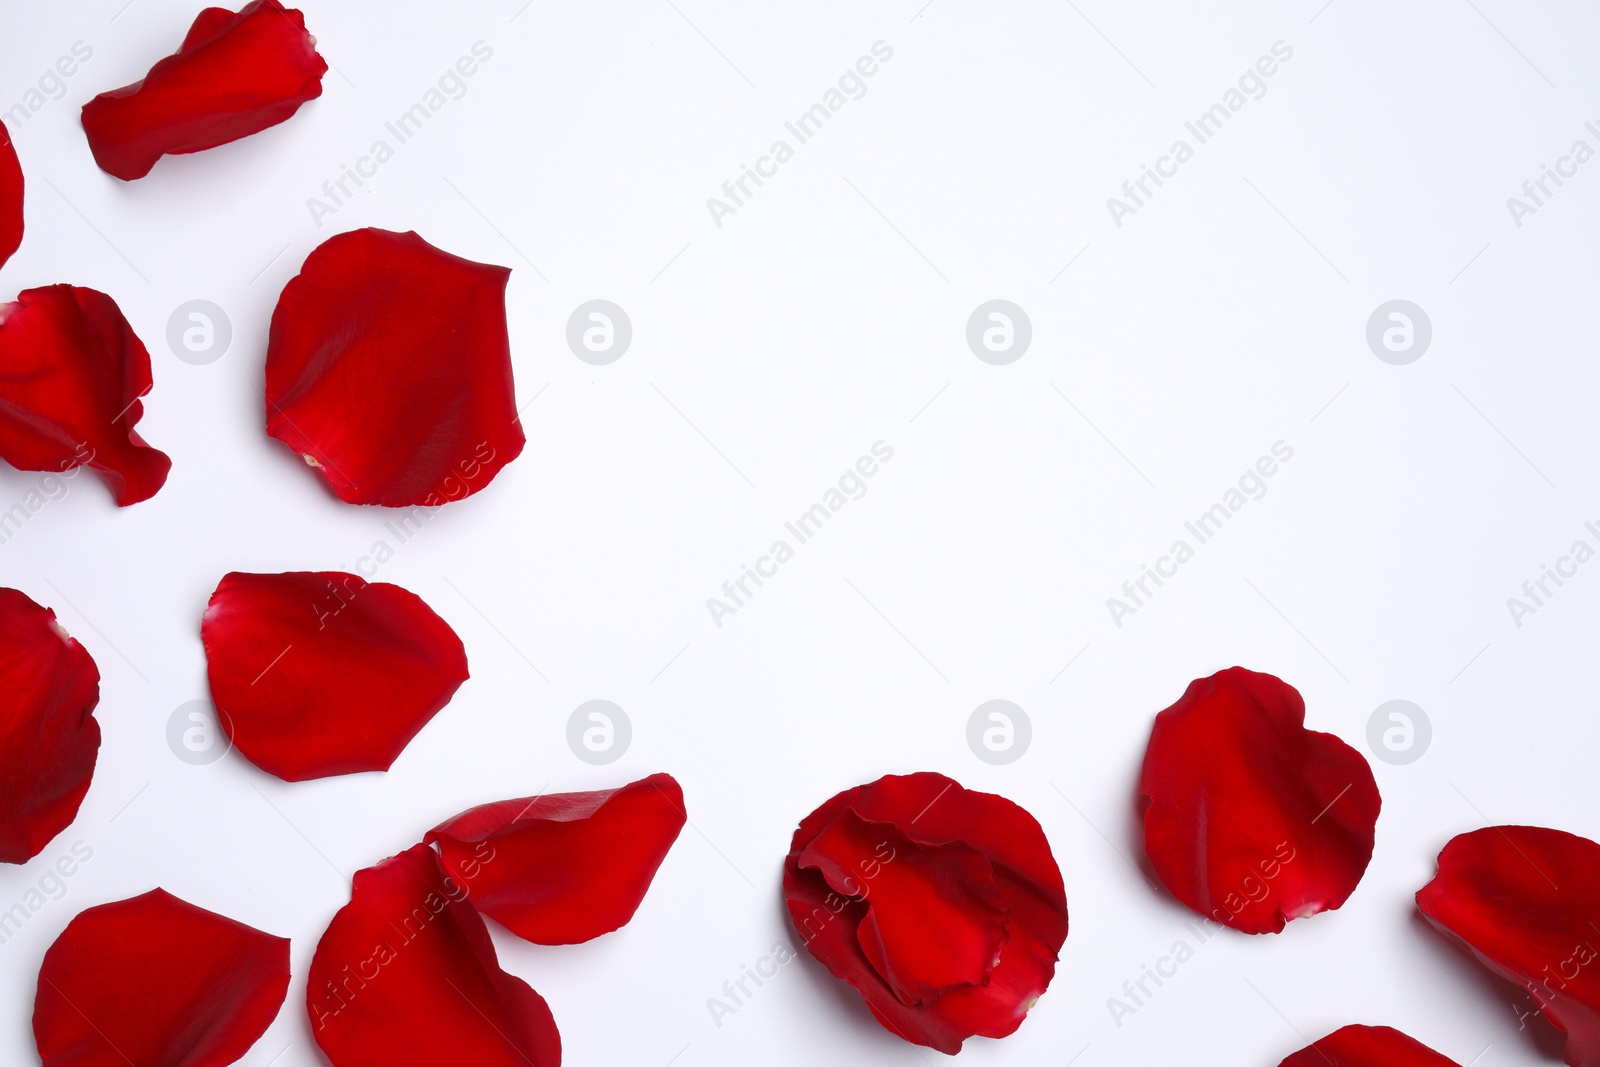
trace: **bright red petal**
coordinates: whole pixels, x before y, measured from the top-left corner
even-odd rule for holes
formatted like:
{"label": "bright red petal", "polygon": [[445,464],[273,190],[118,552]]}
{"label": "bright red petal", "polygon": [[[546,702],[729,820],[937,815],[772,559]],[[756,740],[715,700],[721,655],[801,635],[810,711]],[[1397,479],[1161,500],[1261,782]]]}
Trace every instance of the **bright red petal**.
{"label": "bright red petal", "polygon": [[438,1067],[455,1064],[476,1067],[558,1067],[561,1055],[560,1037],[546,1002],[524,982],[502,970],[482,919],[465,898],[462,888],[445,875],[432,848],[422,844],[355,875],[351,902],[337,913],[314,952],[306,999],[314,1038],[334,1067]]}
{"label": "bright red petal", "polygon": [[16,152],[5,124],[0,121],[0,268],[4,265],[20,246],[24,231],[24,178]]}
{"label": "bright red petal", "polygon": [[368,584],[355,575],[336,572],[294,572],[281,574],[232,573],[224,577],[211,599],[201,624],[212,697],[222,723],[238,750],[261,769],[289,781],[389,768],[412,738],[445,706],[469,674],[464,649],[456,633],[417,596],[393,584]]}
{"label": "bright red petal", "polygon": [[1566,1062],[1574,1067],[1600,1066],[1600,843],[1558,830],[1524,826],[1495,826],[1456,836],[1440,853],[1436,877],[1417,894],[1417,905],[1433,926],[1472,952],[1489,970],[1526,988],[1550,1022],[1567,1033]]}
{"label": "bright red petal", "polygon": [[314,251],[284,290],[272,320],[266,371],[267,431],[319,469],[337,495],[346,502],[397,507],[442,505],[477,492],[522,451],[525,441],[515,406],[505,308],[506,268],[476,263],[441,251],[415,234],[366,229],[335,236]]}
{"label": "bright red petal", "polygon": [[1391,1028],[1351,1025],[1342,1028],[1283,1060],[1278,1067],[1460,1067],[1457,1063],[1401,1032]]}
{"label": "bright red petal", "polygon": [[1354,890],[1370,861],[1381,800],[1370,767],[1359,753],[1334,736],[1304,728],[1305,706],[1297,690],[1272,676],[1234,668],[1192,683],[1179,701],[1156,717],[1141,775],[1146,853],[1164,885],[1180,902],[1215,921],[1247,933],[1280,932],[1288,920],[1339,908]]}
{"label": "bright red petal", "polygon": [[0,589],[0,862],[23,864],[72,822],[91,783],[101,738],[93,712],[99,698],[99,673],[91,655],[59,626],[53,613],[14,589]]}
{"label": "bright red petal", "polygon": [[199,908],[158,889],[137,897],[88,909],[77,916],[47,952],[40,971],[32,1026],[43,1067],[125,1067],[129,1064],[192,1067],[225,1067],[242,1058],[271,1024],[284,1000],[290,979],[289,941]]}
{"label": "bright red petal", "polygon": [[687,821],[681,788],[670,775],[658,774],[615,790],[545,796],[487,804],[462,813],[427,834],[427,843],[440,845],[443,865],[468,894],[473,906],[528,941],[549,945],[582,943],[619,928],[634,916],[659,867]]}
{"label": "bright red petal", "polygon": [[[785,865],[784,893],[791,920],[810,952],[861,994],[880,1023],[903,1039],[954,1055],[968,1036],[1003,1037],[1015,1031],[1050,982],[1069,926],[1061,875],[1040,826],[1026,811],[1001,797],[967,790],[940,774],[887,777],[836,796],[800,823]],[[979,958],[998,941],[998,959]],[[1003,919],[1003,938],[994,931],[997,915]],[[972,982],[978,962],[987,972]]]}
{"label": "bright red petal", "polygon": [[170,457],[146,444],[134,429],[144,413],[140,399],[153,387],[149,354],[111,297],[92,289],[57,285],[23,292],[15,303],[0,305],[0,458],[20,470],[63,472],[86,464],[101,472],[121,507],[147,499],[161,488],[171,467]]}
{"label": "bright red petal", "polygon": [[140,82],[95,97],[83,108],[82,120],[94,158],[103,170],[126,181],[146,176],[162,155],[195,153],[235,141],[288,120],[305,102],[322,95],[321,78],[328,68],[305,29],[303,13],[283,7],[277,0],[255,0],[236,14],[217,8],[202,10],[178,52],[158,62]]}

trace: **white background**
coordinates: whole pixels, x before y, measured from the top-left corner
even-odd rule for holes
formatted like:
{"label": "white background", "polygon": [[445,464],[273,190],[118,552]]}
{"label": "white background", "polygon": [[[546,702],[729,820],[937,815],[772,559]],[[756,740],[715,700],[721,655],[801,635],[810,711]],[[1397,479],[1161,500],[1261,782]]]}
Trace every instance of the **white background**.
{"label": "white background", "polygon": [[[719,1029],[705,1002],[788,935],[777,885],[795,821],[837,791],[888,772],[935,769],[1023,804],[1044,824],[1066,878],[1073,925],[1055,982],[1016,1036],[965,1050],[972,1064],[1268,1064],[1346,1022],[1395,1024],[1465,1065],[1553,1064],[1559,1045],[1517,988],[1490,979],[1418,920],[1412,900],[1450,836],[1492,822],[1533,822],[1600,837],[1592,634],[1600,613],[1600,564],[1584,570],[1517,628],[1505,603],[1596,520],[1594,312],[1600,163],[1592,163],[1518,229],[1505,202],[1597,119],[1596,13],[1574,2],[1312,0],[1218,5],[866,0],[756,6],[717,0],[303,3],[330,71],[325,94],[282,127],[121,184],[95,168],[77,120],[83,101],[136,79],[180,42],[197,5],[167,0],[10,5],[0,33],[1,108],[83,40],[94,57],[14,135],[30,182],[24,250],[0,273],[3,294],[63,280],[111,292],[151,349],[156,379],[141,432],[175,459],[171,480],[155,499],[120,512],[90,474],[0,548],[0,580],[55,608],[104,673],[100,767],[77,822],[29,866],[0,871],[0,908],[10,907],[79,839],[95,856],[0,952],[0,1061],[33,1063],[29,1019],[40,956],[77,911],[156,887],[292,940],[295,980],[283,1012],[244,1064],[320,1065],[303,1010],[304,971],[353,871],[409,846],[440,819],[485,800],[614,785],[665,769],[684,783],[692,819],[631,926],[581,948],[536,948],[495,931],[505,964],[551,1001],[571,1064],[913,1064],[941,1057],[898,1042],[810,958],[789,965]],[[510,323],[528,450],[482,494],[448,507],[377,575],[420,593],[467,642],[473,677],[387,773],[285,785],[236,757],[190,767],[167,749],[172,711],[206,694],[199,616],[223,572],[351,567],[382,536],[386,513],[343,505],[261,427],[265,330],[279,289],[331,233],[366,225],[411,230],[462,256],[512,266]],[[1271,937],[1217,936],[1118,1028],[1106,1001],[1183,936],[1189,915],[1136,871],[1135,779],[1151,717],[1196,677],[1236,663],[1282,675],[1306,695],[1310,723],[1364,748],[1367,719],[1384,700],[1412,699],[1432,718],[1433,746],[1411,766],[1373,762],[1385,804],[1372,868],[1347,906]],[[716,628],[704,604],[880,439],[895,457],[747,606]],[[1145,608],[1116,627],[1105,603],[1280,439],[1295,457]],[[1252,102],[1120,230],[1104,203],[1281,39],[1295,52]],[[819,136],[719,229],[704,204],[881,39],[895,55]],[[494,57],[349,205],[317,227],[305,204],[481,39]],[[964,342],[967,316],[991,298],[1015,300],[1032,317],[1033,347],[1009,367],[980,363]],[[1409,367],[1380,363],[1364,341],[1368,315],[1395,297],[1417,301],[1433,319],[1433,347]],[[635,740],[619,763],[591,768],[566,747],[568,714],[595,697],[628,709]],[[567,316],[594,297],[626,308],[636,336],[622,360],[594,368],[566,349]],[[971,710],[1000,697],[1032,716],[1033,747],[1010,767],[980,763],[964,739]],[[216,364],[181,363],[164,342],[173,309],[201,297],[227,309],[235,340]],[[3,470],[0,508],[24,497],[39,476]]]}

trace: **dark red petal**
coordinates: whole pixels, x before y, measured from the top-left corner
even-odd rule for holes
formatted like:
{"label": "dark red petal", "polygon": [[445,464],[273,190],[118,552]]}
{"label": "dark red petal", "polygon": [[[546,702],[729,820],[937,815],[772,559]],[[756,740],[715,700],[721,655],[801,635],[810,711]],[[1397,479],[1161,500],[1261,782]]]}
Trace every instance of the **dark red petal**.
{"label": "dark red petal", "polygon": [[352,899],[333,919],[315,951],[308,982],[307,1003],[314,1038],[334,1067],[440,1067],[447,1064],[477,1067],[558,1067],[562,1055],[559,1034],[546,1002],[522,980],[502,970],[481,916],[466,901],[462,888],[444,874],[433,848],[421,844],[355,875]]}
{"label": "dark red petal", "polygon": [[97,96],[83,108],[82,121],[94,158],[103,170],[125,181],[145,177],[162,155],[195,153],[235,141],[288,120],[305,102],[322,95],[321,78],[328,68],[305,29],[302,12],[284,8],[277,0],[254,0],[236,14],[216,7],[202,10],[178,52],[158,62],[140,82]]}
{"label": "dark red petal", "polygon": [[146,444],[134,429],[144,414],[140,398],[152,389],[150,355],[111,297],[92,289],[59,285],[24,291],[15,303],[0,305],[0,457],[17,469],[60,472],[87,465],[101,472],[121,507],[147,499],[161,488],[171,467],[170,457]]}
{"label": "dark red petal", "polygon": [[413,737],[443,708],[469,674],[463,645],[455,632],[416,595],[391,584],[368,584],[355,575],[337,572],[295,572],[280,574],[228,573],[216,589],[203,616],[202,631],[212,698],[224,727],[238,751],[260,768],[289,782],[363,771],[386,771]]}
{"label": "dark red petal", "polygon": [[284,1001],[290,978],[289,941],[199,908],[158,889],[137,897],[88,909],[74,918],[43,958],[33,1016],[33,1031],[43,1067],[126,1067],[130,1064],[193,1067],[224,1067],[242,1058],[270,1025]]}
{"label": "dark red petal", "polygon": [[1305,704],[1296,689],[1270,675],[1232,668],[1192,683],[1181,699],[1156,717],[1141,775],[1146,853],[1164,885],[1180,902],[1217,922],[1247,933],[1280,932],[1288,920],[1339,908],[1357,886],[1372,856],[1380,796],[1367,760],[1335,736],[1305,729]]}
{"label": "dark red petal", "polygon": [[[791,920],[811,953],[860,992],[879,1023],[906,1040],[954,1055],[969,1036],[1002,1037],[1014,1032],[1050,983],[1069,924],[1061,875],[1040,826],[1027,812],[1004,798],[967,790],[940,774],[890,776],[837,795],[804,820],[794,836],[784,873],[784,893]],[[981,983],[958,982],[938,996],[941,982],[971,974],[971,960],[992,938],[995,913],[1004,915],[1005,936]],[[963,949],[955,953],[937,941],[960,933]]]}
{"label": "dark red petal", "polygon": [[1416,895],[1419,908],[1433,926],[1472,952],[1489,970],[1526,988],[1550,1022],[1567,1033],[1566,1062],[1574,1067],[1600,1064],[1600,843],[1562,831],[1528,826],[1494,826],[1457,836],[1439,853],[1437,876]]}
{"label": "dark red petal", "polygon": [[515,406],[505,304],[509,269],[470,261],[441,251],[414,234],[365,229],[333,237],[314,251],[284,290],[272,319],[266,370],[267,430],[322,472],[335,493],[346,502],[397,507],[441,505],[476,493],[521,452],[525,442]]}
{"label": "dark red petal", "polygon": [[21,864],[32,858],[73,821],[92,779],[101,737],[93,712],[99,700],[99,673],[91,655],[59,626],[53,613],[14,589],[0,589],[0,862]]}
{"label": "dark red petal", "polygon": [[1460,1067],[1457,1063],[1401,1032],[1387,1027],[1351,1025],[1342,1028],[1283,1060],[1278,1067]]}
{"label": "dark red petal", "polygon": [[440,845],[443,865],[468,894],[473,906],[528,941],[549,945],[582,943],[621,927],[634,916],[658,869],[687,820],[681,788],[670,775],[657,774],[615,790],[553,795],[492,803],[466,811],[429,832],[426,842]]}
{"label": "dark red petal", "polygon": [[5,124],[0,120],[0,268],[4,265],[20,246],[24,231],[24,178],[16,152]]}

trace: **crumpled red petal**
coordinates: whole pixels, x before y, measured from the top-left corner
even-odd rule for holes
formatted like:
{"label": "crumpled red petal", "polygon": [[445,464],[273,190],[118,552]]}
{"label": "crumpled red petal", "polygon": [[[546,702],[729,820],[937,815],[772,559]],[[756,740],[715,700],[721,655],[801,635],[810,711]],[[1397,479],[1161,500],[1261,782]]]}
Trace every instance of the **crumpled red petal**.
{"label": "crumpled red petal", "polygon": [[303,14],[274,0],[254,0],[236,14],[218,7],[202,10],[177,53],[159,61],[140,82],[97,96],[82,108],[82,121],[94,158],[103,170],[127,182],[145,176],[163,155],[195,153],[235,141],[286,121],[305,103],[322,95],[321,78],[328,68],[305,29]]}
{"label": "crumpled red petal", "polygon": [[143,416],[142,397],[153,387],[149,354],[111,297],[92,289],[57,285],[23,292],[14,303],[0,305],[0,458],[20,470],[63,472],[86,464],[100,472],[121,507],[152,497],[165,482],[172,463],[167,455],[145,443],[134,428]]}
{"label": "crumpled red petal", "polygon": [[99,700],[99,671],[90,654],[61,628],[54,613],[14,589],[0,589],[0,862],[19,864],[31,859],[74,820],[93,776],[101,737],[93,712]]}
{"label": "crumpled red petal", "polygon": [[1141,775],[1146,853],[1162,883],[1182,904],[1215,921],[1246,933],[1281,932],[1287,921],[1339,908],[1359,884],[1372,855],[1381,800],[1370,768],[1361,754],[1333,735],[1306,730],[1304,701],[1296,690],[1276,677],[1235,667],[1192,683],[1179,701],[1156,717]]}
{"label": "crumpled red petal", "polygon": [[394,507],[437,506],[477,493],[520,453],[526,441],[516,412],[505,305],[509,269],[465,260],[430,245],[416,234],[365,229],[335,236],[315,250],[283,292],[272,319],[266,369],[267,430],[323,473],[333,491],[346,502]]}
{"label": "crumpled red petal", "polygon": [[1069,925],[1062,877],[1041,827],[1026,811],[1002,797],[968,790],[938,773],[886,777],[835,796],[800,823],[784,867],[784,896],[793,925],[811,953],[861,994],[878,1022],[905,1040],[953,1055],[970,1036],[1003,1037],[1015,1031],[1050,983]]}
{"label": "crumpled red petal", "polygon": [[4,122],[0,120],[0,268],[4,265],[20,246],[24,231],[24,178],[16,151]]}
{"label": "crumpled red petal", "polygon": [[445,874],[432,847],[420,845],[355,874],[351,902],[336,914],[316,949],[308,979],[307,1004],[314,1038],[334,1067],[439,1067],[448,1063],[481,1067],[558,1067],[561,1057],[560,1036],[546,1002],[522,980],[502,970],[482,917],[465,901],[464,889]]}
{"label": "crumpled red petal", "polygon": [[261,769],[289,781],[389,768],[413,737],[442,709],[469,675],[465,651],[457,634],[416,595],[399,587],[340,572],[234,573],[225,576],[211,598],[201,623],[212,699],[225,731],[242,755]]}
{"label": "crumpled red petal", "polygon": [[138,897],[87,909],[72,920],[43,958],[33,1016],[33,1031],[43,1067],[126,1067],[130,1064],[193,1067],[224,1067],[242,1058],[272,1023],[285,998],[290,978],[289,941],[192,905],[157,888]]}
{"label": "crumpled red petal", "polygon": [[617,929],[633,918],[659,867],[687,821],[681,786],[668,774],[656,774],[615,790],[552,795],[497,802],[470,809],[428,832],[426,842],[439,845],[444,867],[466,892],[473,906],[526,940],[543,945],[579,944]]}
{"label": "crumpled red petal", "polygon": [[1350,1025],[1336,1031],[1283,1060],[1278,1067],[1461,1067],[1456,1062],[1401,1032],[1388,1027]]}
{"label": "crumpled red petal", "polygon": [[1435,928],[1473,953],[1489,970],[1525,988],[1548,1020],[1567,1035],[1566,1062],[1574,1067],[1600,1066],[1600,843],[1559,830],[1527,826],[1493,826],[1457,836],[1439,854],[1437,875],[1416,896],[1419,909]]}

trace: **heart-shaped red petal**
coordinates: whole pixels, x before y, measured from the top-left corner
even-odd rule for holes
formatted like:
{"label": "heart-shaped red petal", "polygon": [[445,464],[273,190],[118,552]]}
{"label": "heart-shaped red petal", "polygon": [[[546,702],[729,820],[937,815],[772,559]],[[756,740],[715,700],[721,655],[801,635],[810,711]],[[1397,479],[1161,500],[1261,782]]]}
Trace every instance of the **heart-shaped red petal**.
{"label": "heart-shaped red petal", "polygon": [[1357,1025],[1351,1025],[1342,1028],[1283,1060],[1278,1067],[1460,1067],[1457,1063],[1405,1034],[1392,1028]]}
{"label": "heart-shaped red petal", "polygon": [[1208,918],[1246,933],[1280,932],[1289,920],[1340,908],[1358,884],[1372,856],[1380,797],[1369,765],[1362,755],[1335,736],[1305,729],[1305,705],[1298,691],[1272,675],[1232,668],[1192,683],[1180,700],[1155,718],[1139,787],[1145,800],[1144,833],[1146,853],[1163,884],[1182,903]]}
{"label": "heart-shaped red petal", "polygon": [[254,0],[236,14],[217,7],[201,11],[178,52],[158,62],[140,82],[97,96],[82,109],[82,121],[94,158],[103,170],[127,182],[145,176],[163,155],[195,153],[235,141],[286,121],[306,102],[322,95],[321,77],[329,67],[315,49],[300,10],[286,9],[277,0]]}
{"label": "heart-shaped red petal", "polygon": [[388,583],[369,584],[357,576],[338,572],[293,572],[281,574],[228,573],[214,592],[201,623],[211,692],[222,726],[242,755],[262,769],[290,782],[362,771],[386,771],[413,737],[442,709],[469,675],[465,651],[456,633],[415,594]]}
{"label": "heart-shaped red petal", "polygon": [[470,809],[429,832],[426,842],[439,845],[445,868],[468,895],[473,906],[528,941],[549,945],[581,943],[617,929],[633,918],[658,869],[687,821],[682,791],[671,775],[657,774],[615,790],[552,795],[493,803]]}
{"label": "heart-shaped red petal", "polygon": [[58,285],[23,292],[15,303],[0,305],[0,458],[20,470],[62,472],[86,465],[101,472],[121,507],[152,497],[166,481],[171,458],[146,444],[134,429],[144,414],[140,398],[152,389],[150,355],[111,297],[92,289]]}
{"label": "heart-shaped red petal", "polygon": [[1600,843],[1562,831],[1530,826],[1493,826],[1457,836],[1440,852],[1436,877],[1417,894],[1418,907],[1434,927],[1473,953],[1489,970],[1526,988],[1550,1023],[1567,1033],[1566,1062],[1574,1067],[1600,1066]]}
{"label": "heart-shaped red petal", "polygon": [[334,1067],[560,1067],[560,1036],[545,1001],[523,981],[503,971],[481,916],[466,900],[462,887],[446,876],[432,847],[419,845],[355,875],[351,901],[335,916],[315,951],[308,982],[307,1001],[313,1036]]}
{"label": "heart-shaped red petal", "polygon": [[290,978],[288,941],[195,906],[158,889],[130,899],[87,909],[76,917],[46,953],[40,972],[32,1026],[43,1067],[126,1067],[130,1064],[193,1067],[225,1067],[242,1058],[275,1018],[285,998]]}
{"label": "heart-shaped red petal", "polygon": [[20,246],[24,231],[24,178],[16,151],[4,122],[0,120],[0,268],[4,265]]}
{"label": "heart-shaped red petal", "polygon": [[285,288],[273,316],[266,368],[267,431],[320,470],[335,493],[346,502],[394,507],[437,506],[477,493],[520,453],[526,441],[516,412],[505,305],[508,269],[459,258],[429,244],[416,234],[365,229],[335,236],[316,249]]}
{"label": "heart-shaped red petal", "polygon": [[[802,821],[794,836],[784,870],[784,894],[791,920],[810,953],[858,991],[882,1026],[908,1041],[954,1055],[968,1036],[1003,1037],[1015,1031],[1050,983],[1069,925],[1062,878],[1041,827],[1024,809],[1001,797],[968,790],[941,774],[922,773],[888,777],[837,795]],[[1003,921],[1003,938],[994,930],[997,916]],[[998,957],[981,958],[994,947]]]}
{"label": "heart-shaped red petal", "polygon": [[99,700],[99,673],[91,655],[59,626],[53,613],[14,589],[0,589],[0,862],[22,864],[36,855],[75,818],[93,776],[101,737],[93,712]]}

